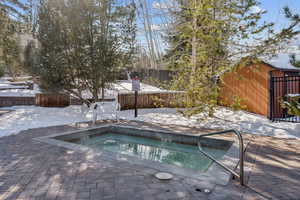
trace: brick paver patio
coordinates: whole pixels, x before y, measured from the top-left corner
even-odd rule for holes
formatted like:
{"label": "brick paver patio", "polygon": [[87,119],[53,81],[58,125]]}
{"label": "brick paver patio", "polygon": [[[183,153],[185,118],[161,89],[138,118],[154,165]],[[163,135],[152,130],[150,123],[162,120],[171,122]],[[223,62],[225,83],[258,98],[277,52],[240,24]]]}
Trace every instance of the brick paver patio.
{"label": "brick paver patio", "polygon": [[[17,135],[0,138],[0,200],[16,199],[21,200],[60,200],[76,199],[80,200],[113,199],[163,200],[172,199],[254,199],[300,199],[300,140],[285,140],[268,137],[244,135],[251,141],[247,148],[246,166],[246,175],[247,187],[239,186],[238,181],[233,180],[226,186],[222,186],[181,176],[176,176],[170,181],[159,181],[153,175],[158,171],[123,161],[100,161],[86,154],[43,143],[33,140],[33,138],[76,129],[80,128],[72,125],[34,129],[25,131]],[[137,122],[124,122],[128,125],[161,129],[167,129],[175,131],[200,132],[210,131],[185,127],[143,123]],[[205,193],[204,189],[209,189],[210,193]]]}

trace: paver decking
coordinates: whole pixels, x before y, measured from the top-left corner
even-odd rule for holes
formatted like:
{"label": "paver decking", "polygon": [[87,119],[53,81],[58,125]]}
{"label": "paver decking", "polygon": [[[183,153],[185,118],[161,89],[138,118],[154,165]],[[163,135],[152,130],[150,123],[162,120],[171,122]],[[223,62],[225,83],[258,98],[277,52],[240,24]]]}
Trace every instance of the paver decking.
{"label": "paver decking", "polygon": [[[247,148],[247,155],[245,164],[247,187],[240,187],[237,181],[232,181],[226,186],[215,185],[207,182],[179,176],[170,181],[159,181],[153,175],[158,171],[123,161],[104,161],[100,162],[90,155],[35,141],[33,138],[78,129],[74,126],[58,126],[28,130],[16,135],[0,138],[0,200],[16,199],[21,200],[49,200],[60,199],[64,200],[73,199],[83,200],[106,199],[135,199],[154,200],[179,199],[292,199],[300,200],[300,140],[285,140],[267,137],[244,135],[252,140]],[[210,131],[185,127],[143,123],[139,122],[124,122],[123,124],[148,128],[166,129],[184,132],[205,132]],[[209,189],[211,193],[205,193],[203,189]]]}

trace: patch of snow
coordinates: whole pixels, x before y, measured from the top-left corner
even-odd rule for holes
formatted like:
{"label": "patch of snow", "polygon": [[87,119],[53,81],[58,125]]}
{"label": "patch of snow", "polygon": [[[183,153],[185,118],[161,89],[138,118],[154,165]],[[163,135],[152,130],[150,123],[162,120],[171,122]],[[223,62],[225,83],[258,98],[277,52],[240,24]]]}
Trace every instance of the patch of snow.
{"label": "patch of snow", "polygon": [[15,96],[20,97],[34,97],[36,93],[38,93],[40,92],[35,90],[21,89],[9,89],[7,90],[0,90],[0,97],[6,96],[17,97]]}
{"label": "patch of snow", "polygon": [[34,128],[52,126],[75,123],[75,122],[90,121],[91,119],[91,113],[89,112],[82,114],[81,106],[71,106],[64,108],[50,108],[31,106],[16,106],[12,107],[9,107],[10,111],[12,108],[14,111],[4,114],[0,116],[0,136],[5,136],[13,134],[16,134],[21,131]]}
{"label": "patch of snow", "polygon": [[[12,78],[10,77],[5,77],[0,79],[0,89],[3,89],[3,91],[0,90],[0,96],[34,96],[35,94],[40,92],[40,88],[35,83],[34,86],[34,91],[27,90],[28,86],[16,85],[12,85],[15,84],[26,84],[26,82],[16,82],[12,83],[8,81]],[[105,89],[105,98],[112,99],[116,98],[117,94],[120,93],[125,93],[132,92],[131,89],[131,81],[129,80],[121,80],[114,83],[113,83],[110,89]],[[166,91],[159,88],[152,86],[148,84],[141,83],[141,91],[139,92],[151,92]],[[82,97],[87,99],[92,98],[92,94],[88,91],[84,91],[82,95],[84,96]]]}
{"label": "patch of snow", "polygon": [[4,83],[0,83],[0,89],[21,89],[28,88],[28,86],[23,86],[15,85]]}
{"label": "patch of snow", "polygon": [[[285,122],[274,123],[262,116],[242,111],[235,112],[226,108],[221,107],[216,110],[215,117],[205,120],[201,120],[201,115],[197,115],[190,118],[186,118],[176,111],[176,109],[170,108],[148,109],[139,109],[138,113],[140,117],[134,118],[134,111],[130,110],[120,111],[119,114],[120,119],[142,121],[151,123],[170,124],[185,126],[196,127],[200,128],[202,127],[214,129],[235,129],[252,134],[270,136],[282,138],[300,138],[299,129],[300,131],[300,124]],[[14,111],[0,116],[0,136],[4,136],[18,133],[20,131],[34,128],[68,124],[85,121],[91,121],[93,116],[91,111],[83,112],[82,106],[71,106],[64,108],[46,108],[31,106],[16,106],[9,109],[14,109]],[[111,113],[112,108],[107,104],[104,110],[104,119],[115,119],[114,113]]]}
{"label": "patch of snow", "polygon": [[37,84],[34,84],[33,90],[25,89],[10,89],[0,90],[0,98],[1,96],[4,97],[9,97],[7,96],[16,97],[33,97],[36,95],[34,94],[40,93],[40,89]]}
{"label": "patch of snow", "polygon": [[[297,116],[291,116],[291,117],[277,118],[276,119],[276,120],[289,121],[294,121],[295,122],[300,120],[300,118]],[[300,110],[300,107],[299,108]]]}
{"label": "patch of snow", "polygon": [[201,115],[194,116],[189,119],[183,116],[174,109],[167,108],[155,109],[145,109],[139,111],[139,117],[135,119],[127,116],[132,116],[126,113],[133,113],[133,111],[124,111],[120,113],[121,118],[127,119],[131,119],[164,124],[170,124],[188,126],[201,128],[201,127],[213,129],[234,129],[252,134],[260,135],[277,137],[282,138],[296,138],[300,139],[300,135],[299,132],[300,128],[300,124],[295,123],[283,122],[274,123],[269,120],[263,116],[250,113],[243,111],[233,111],[229,109],[223,107],[219,107],[214,115],[218,117],[210,118],[206,120],[201,120]]}
{"label": "patch of snow", "polygon": [[290,97],[300,97],[300,94],[288,94],[285,96]]}
{"label": "patch of snow", "polygon": [[[132,92],[132,85],[131,80],[121,80],[114,83],[112,84],[110,89],[105,89],[105,98],[114,98],[116,97],[118,93],[125,93]],[[146,93],[153,92],[166,91],[154,86],[152,86],[148,84],[141,83],[140,88],[140,92],[148,92]],[[90,92],[86,91],[84,91],[83,94],[83,98],[89,99],[87,98],[92,98],[92,94]]]}
{"label": "patch of snow", "polygon": [[[129,80],[122,80],[117,82],[112,85],[112,90],[116,90],[120,92],[123,92],[132,91],[132,82]],[[155,92],[159,91],[163,91],[163,90],[154,86],[148,85],[150,84],[140,83],[140,89],[141,91],[150,92],[157,91]]]}

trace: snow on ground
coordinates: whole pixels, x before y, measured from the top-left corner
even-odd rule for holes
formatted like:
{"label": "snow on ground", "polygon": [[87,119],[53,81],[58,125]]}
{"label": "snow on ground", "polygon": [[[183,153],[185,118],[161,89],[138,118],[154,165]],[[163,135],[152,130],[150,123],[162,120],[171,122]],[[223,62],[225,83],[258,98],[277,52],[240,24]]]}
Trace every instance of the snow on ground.
{"label": "snow on ground", "polygon": [[143,121],[150,122],[165,124],[171,124],[187,126],[196,127],[202,127],[214,129],[235,129],[240,131],[258,135],[271,136],[282,138],[296,138],[300,139],[300,123],[278,122],[272,122],[263,116],[250,113],[243,111],[237,111],[235,112],[231,110],[226,108],[220,107],[215,114],[216,117],[205,120],[201,120],[200,116],[194,116],[189,119],[184,117],[173,109],[166,108],[162,109],[155,109],[151,111],[144,110],[140,111],[141,115],[138,119]]}
{"label": "snow on ground", "polygon": [[81,106],[71,106],[64,108],[50,108],[31,106],[12,106],[14,107],[1,108],[5,110],[5,109],[14,110],[14,111],[4,114],[0,116],[0,137],[8,135],[15,134],[23,130],[41,127],[53,126],[78,122],[84,121],[88,121],[91,119],[91,115],[88,114],[84,115],[81,114]]}
{"label": "snow on ground", "polygon": [[[132,85],[131,81],[127,80],[121,80],[114,83],[112,84],[110,89],[105,89],[105,98],[114,98],[116,97],[118,93],[127,93],[132,91]],[[148,85],[150,84],[141,83],[140,88],[140,92],[151,92],[166,91],[164,90],[154,86]],[[84,98],[92,98],[92,95],[89,93],[91,92],[84,92],[83,95]]]}
{"label": "snow on ground", "polygon": [[[176,112],[176,109],[167,108],[151,109],[140,109],[138,118],[133,117],[134,113],[133,110],[121,111],[119,114],[122,119],[143,121],[153,123],[170,124],[197,127],[203,127],[215,129],[236,129],[245,132],[260,135],[272,136],[282,138],[296,138],[300,139],[300,124],[284,122],[274,123],[262,116],[249,113],[242,111],[234,112],[228,109],[220,107],[216,113],[217,118],[211,118],[207,120],[199,120],[199,116],[195,116],[190,119],[184,117],[180,114]],[[46,108],[31,106],[16,106],[7,108],[8,109],[13,109],[14,111],[0,116],[0,137],[17,133],[23,130],[34,128],[68,124],[84,121],[90,121],[92,118],[92,113],[88,112],[84,114],[81,113],[82,106],[71,106],[64,108]],[[114,118],[109,106],[105,109],[106,113],[105,118]]]}
{"label": "snow on ground", "polygon": [[[6,89],[0,90],[0,97],[2,96],[6,97],[10,96],[11,97],[33,97],[36,95],[34,94],[40,93],[40,89],[37,84],[34,84],[33,90],[28,89],[24,89],[24,86],[21,87],[21,89],[17,87],[10,87],[14,89]],[[0,85],[1,87],[1,83]]]}
{"label": "snow on ground", "polygon": [[[127,92],[132,90],[132,85],[131,81],[127,80],[121,80],[123,81],[118,81],[118,82],[113,84],[112,89],[115,90],[119,91],[120,92]],[[140,90],[142,91],[153,92],[162,91],[162,89],[143,83],[140,83]]]}
{"label": "snow on ground", "polygon": [[0,90],[0,96],[8,96],[13,97],[11,96],[26,97],[34,97],[36,93],[39,93],[39,91],[26,89],[10,89],[6,90]]}
{"label": "snow on ground", "polygon": [[[35,96],[35,94],[40,92],[40,90],[38,89],[34,89],[34,91],[26,89],[28,87],[26,86],[14,85],[10,82],[8,81],[9,77],[5,77],[0,79],[0,96]],[[131,92],[131,81],[125,80],[121,80],[114,83],[113,83],[110,89],[105,89],[105,98],[114,98],[116,97],[118,93],[124,93]],[[147,84],[141,83],[141,92],[152,92],[165,91],[161,89]],[[92,98],[92,95],[88,92],[83,92],[83,97],[89,99],[87,98]],[[16,85],[16,83],[21,84],[25,84],[25,82],[15,82]],[[35,83],[35,88],[37,87]]]}
{"label": "snow on ground", "polygon": [[[35,96],[35,93],[38,91],[33,91],[28,89],[28,81],[11,82],[11,77],[4,77],[0,78],[0,96],[27,96],[25,97],[31,96]],[[22,78],[29,78],[27,77],[19,77]]]}
{"label": "snow on ground", "polygon": [[21,89],[28,88],[28,86],[15,85],[4,83],[0,83],[0,89]]}

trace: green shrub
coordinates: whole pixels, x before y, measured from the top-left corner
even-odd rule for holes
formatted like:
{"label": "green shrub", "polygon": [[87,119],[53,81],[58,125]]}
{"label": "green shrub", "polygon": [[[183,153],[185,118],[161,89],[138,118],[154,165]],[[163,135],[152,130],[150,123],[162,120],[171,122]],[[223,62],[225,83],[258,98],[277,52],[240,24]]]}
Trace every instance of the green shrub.
{"label": "green shrub", "polygon": [[247,106],[245,105],[243,105],[243,99],[237,96],[234,96],[233,98],[233,102],[230,106],[234,111],[243,110],[247,109]]}
{"label": "green shrub", "polygon": [[300,118],[300,94],[296,94],[294,95],[288,95],[289,100],[290,99],[289,103],[288,101],[281,101],[281,103],[282,107],[288,109],[288,114],[296,116],[299,116]]}

